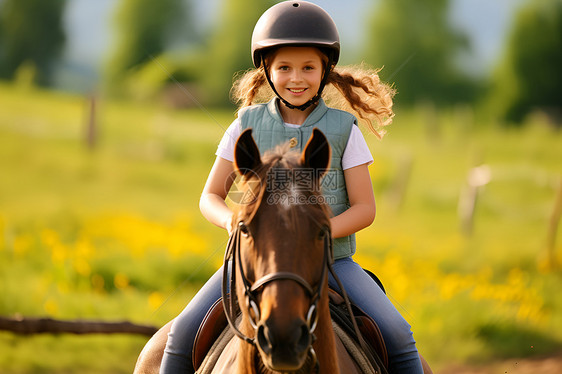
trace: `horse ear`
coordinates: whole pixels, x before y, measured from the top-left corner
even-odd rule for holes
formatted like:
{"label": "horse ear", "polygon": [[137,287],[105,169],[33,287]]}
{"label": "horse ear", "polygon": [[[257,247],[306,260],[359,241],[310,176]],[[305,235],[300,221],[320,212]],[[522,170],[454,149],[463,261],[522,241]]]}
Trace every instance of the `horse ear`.
{"label": "horse ear", "polygon": [[312,134],[303,151],[301,157],[301,163],[304,167],[316,169],[321,171],[321,175],[325,173],[329,167],[331,159],[331,148],[325,135],[318,129],[314,127]]}
{"label": "horse ear", "polygon": [[261,158],[259,150],[252,136],[252,129],[249,128],[243,131],[237,140],[235,147],[234,158],[234,164],[235,168],[240,174],[244,175],[251,171],[254,171],[261,163]]}

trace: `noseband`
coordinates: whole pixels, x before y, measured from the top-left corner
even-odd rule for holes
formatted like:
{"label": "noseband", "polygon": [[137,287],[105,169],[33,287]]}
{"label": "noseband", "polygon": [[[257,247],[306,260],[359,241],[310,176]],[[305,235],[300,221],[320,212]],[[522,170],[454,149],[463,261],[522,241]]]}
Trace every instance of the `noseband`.
{"label": "noseband", "polygon": [[[313,289],[307,281],[297,274],[283,271],[267,274],[251,284],[245,273],[241,259],[240,239],[242,234],[251,235],[249,228],[244,222],[240,221],[230,237],[225,255],[223,270],[223,279],[222,294],[226,317],[231,328],[238,337],[255,346],[255,338],[248,337],[240,331],[234,322],[237,313],[236,306],[232,299],[232,294],[235,290],[236,269],[239,268],[244,290],[247,310],[252,310],[254,314],[248,313],[251,326],[257,331],[261,313],[257,296],[269,283],[281,280],[290,280],[295,282],[303,288],[310,299],[310,305],[307,314],[306,324],[313,339],[318,320],[318,304],[325,285],[324,279],[333,262],[331,233],[329,226],[323,227],[324,247],[321,274],[317,288]],[[232,267],[229,278],[228,265],[231,261]],[[230,277],[230,295],[227,291],[227,286]],[[313,356],[314,352],[310,346]]]}

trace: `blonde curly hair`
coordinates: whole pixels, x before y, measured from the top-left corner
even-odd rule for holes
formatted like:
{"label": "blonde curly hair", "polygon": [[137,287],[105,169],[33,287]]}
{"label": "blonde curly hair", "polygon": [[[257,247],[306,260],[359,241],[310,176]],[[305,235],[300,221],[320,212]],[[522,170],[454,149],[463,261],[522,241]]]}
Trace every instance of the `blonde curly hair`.
{"label": "blonde curly hair", "polygon": [[[334,108],[347,111],[355,115],[361,124],[380,139],[385,135],[386,131],[384,127],[390,124],[394,116],[392,108],[395,89],[381,81],[378,74],[381,69],[373,69],[363,65],[335,67],[329,74],[326,86],[322,96],[328,105]],[[248,70],[237,75],[231,91],[232,100],[239,105],[237,110],[255,104],[267,102],[276,96],[267,81],[263,64],[260,68]]]}

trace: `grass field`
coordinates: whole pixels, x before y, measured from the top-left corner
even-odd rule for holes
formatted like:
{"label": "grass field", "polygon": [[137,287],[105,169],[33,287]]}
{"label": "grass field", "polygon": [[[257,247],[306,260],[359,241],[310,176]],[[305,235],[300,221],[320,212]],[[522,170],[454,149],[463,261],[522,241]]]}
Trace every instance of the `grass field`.
{"label": "grass field", "polygon": [[[233,117],[232,112],[189,110],[173,112],[159,106],[96,101],[97,144],[89,149],[85,137],[90,111],[89,98],[0,86],[0,315],[47,316],[64,319],[87,318],[161,325],[175,316],[222,260],[227,235],[204,220],[198,211],[198,198],[214,157],[215,146]],[[559,295],[562,284],[561,270],[550,270],[546,261],[547,230],[562,175],[562,133],[553,131],[541,117],[532,118],[523,130],[506,130],[463,109],[437,114],[425,107],[415,111],[399,112],[384,141],[366,136],[376,162],[370,167],[378,208],[375,224],[359,233],[357,260],[381,277],[393,302],[412,325],[421,352],[436,369],[455,363],[472,362],[481,363],[496,359],[544,354],[562,350],[562,300]],[[0,331],[0,373],[129,373],[147,338],[134,336],[77,336],[63,335],[19,336]],[[467,176],[472,167],[485,165],[491,180],[479,189],[471,235],[462,232],[458,212],[459,199],[467,187]],[[555,247],[559,261],[562,248],[560,237]]]}

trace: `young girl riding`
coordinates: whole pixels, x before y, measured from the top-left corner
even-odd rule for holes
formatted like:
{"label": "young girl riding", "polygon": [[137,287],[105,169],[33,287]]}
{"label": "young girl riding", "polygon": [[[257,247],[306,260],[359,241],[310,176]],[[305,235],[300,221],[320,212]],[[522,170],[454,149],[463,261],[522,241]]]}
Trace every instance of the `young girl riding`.
{"label": "young girl riding", "polygon": [[[238,117],[227,130],[218,147],[216,160],[210,172],[200,200],[200,211],[210,222],[231,232],[233,214],[225,200],[234,180],[233,153],[236,140],[243,130],[250,128],[261,153],[277,145],[288,141],[293,148],[302,150],[314,128],[319,128],[328,138],[332,151],[332,164],[323,188],[323,193],[332,210],[331,226],[335,261],[333,266],[351,301],[373,318],[380,328],[387,346],[390,373],[424,373],[410,327],[377,284],[352,258],[356,250],[355,233],[373,223],[376,211],[374,195],[368,168],[373,159],[358,125],[356,117],[380,138],[383,132],[382,127],[392,121],[392,89],[380,82],[377,73],[363,68],[341,69],[335,68],[340,54],[339,36],[335,24],[329,15],[319,6],[303,1],[286,1],[269,8],[256,23],[252,38],[252,59],[256,68],[244,74],[235,85],[233,93],[240,106]],[[168,338],[160,373],[194,372],[191,355],[194,340],[199,326],[208,310],[220,298],[223,269],[219,269],[201,289],[173,323]],[[329,108],[322,98],[325,86],[331,104],[341,109]],[[330,286],[337,289],[334,279],[330,278]]]}

